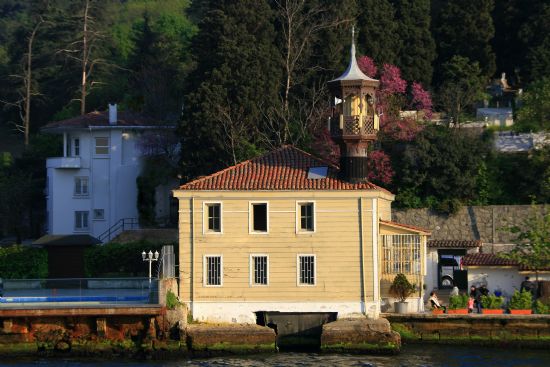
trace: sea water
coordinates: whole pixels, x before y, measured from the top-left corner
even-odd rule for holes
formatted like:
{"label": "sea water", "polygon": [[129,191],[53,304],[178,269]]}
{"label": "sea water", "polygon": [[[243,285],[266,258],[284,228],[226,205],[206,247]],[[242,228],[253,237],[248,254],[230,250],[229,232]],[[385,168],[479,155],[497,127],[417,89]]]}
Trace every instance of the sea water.
{"label": "sea water", "polygon": [[49,358],[31,359],[5,360],[0,357],[0,366],[35,367],[154,367],[228,367],[232,366],[253,367],[284,367],[288,366],[311,367],[316,366],[367,367],[515,367],[550,367],[550,350],[485,348],[456,346],[414,345],[404,347],[399,355],[393,356],[303,353],[285,353],[267,354],[237,357],[224,357],[170,360],[166,361],[133,361]]}

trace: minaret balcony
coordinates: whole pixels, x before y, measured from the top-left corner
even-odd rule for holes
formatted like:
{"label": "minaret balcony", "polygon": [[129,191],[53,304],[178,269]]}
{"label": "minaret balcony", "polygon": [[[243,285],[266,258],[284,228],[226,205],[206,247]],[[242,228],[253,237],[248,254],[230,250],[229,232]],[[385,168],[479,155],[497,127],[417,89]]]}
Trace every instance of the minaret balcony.
{"label": "minaret balcony", "polygon": [[337,138],[360,140],[376,140],[378,130],[373,117],[371,116],[365,116],[354,115],[350,116],[342,116],[339,118],[331,118],[330,131],[332,137]]}

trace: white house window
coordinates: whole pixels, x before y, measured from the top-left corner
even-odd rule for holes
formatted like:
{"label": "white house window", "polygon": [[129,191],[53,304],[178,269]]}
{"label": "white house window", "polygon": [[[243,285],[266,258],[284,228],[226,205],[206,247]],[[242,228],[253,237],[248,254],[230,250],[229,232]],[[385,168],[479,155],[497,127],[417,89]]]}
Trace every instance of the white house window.
{"label": "white house window", "polygon": [[382,235],[382,272],[386,274],[395,274],[399,273],[415,275],[419,275],[421,272],[421,255],[420,236],[411,234],[402,234],[398,235]]}
{"label": "white house window", "polygon": [[262,202],[264,203],[251,203],[251,232],[256,233],[268,233],[268,203]]}
{"label": "white house window", "polygon": [[298,285],[316,285],[316,274],[315,255],[298,255]]}
{"label": "white house window", "polygon": [[268,257],[267,255],[251,255],[251,285],[268,285],[268,274],[269,270]]}
{"label": "white house window", "polygon": [[221,203],[207,203],[205,204],[207,211],[207,229],[206,227],[207,232],[221,232]]}
{"label": "white house window", "polygon": [[75,138],[73,141],[73,155],[76,157],[80,156],[80,142],[79,138]]}
{"label": "white house window", "polygon": [[304,203],[298,203],[298,207],[299,211],[298,212],[299,217],[298,220],[298,232],[315,232],[314,203],[310,202]]}
{"label": "white house window", "polygon": [[76,196],[88,196],[89,194],[89,181],[88,177],[75,177],[75,181],[74,194]]}
{"label": "white house window", "polygon": [[204,257],[204,282],[206,286],[222,286],[222,271],[223,267],[222,262],[222,256],[218,255],[208,255]]}
{"label": "white house window", "polygon": [[104,155],[109,154],[109,138],[107,137],[96,137],[95,140],[95,154],[98,155]]}
{"label": "white house window", "polygon": [[75,211],[75,230],[78,231],[87,231],[89,228],[88,220],[89,216],[89,212],[87,211]]}
{"label": "white house window", "polygon": [[97,220],[101,220],[105,219],[104,210],[105,209],[94,209],[93,211],[94,219]]}

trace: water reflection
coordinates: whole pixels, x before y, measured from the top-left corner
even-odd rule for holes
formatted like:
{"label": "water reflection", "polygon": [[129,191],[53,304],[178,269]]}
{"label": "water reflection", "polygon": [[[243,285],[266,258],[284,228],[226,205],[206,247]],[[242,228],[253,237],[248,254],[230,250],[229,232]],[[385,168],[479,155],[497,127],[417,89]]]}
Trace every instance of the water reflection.
{"label": "water reflection", "polygon": [[372,356],[332,354],[328,355],[312,353],[284,353],[242,357],[220,357],[204,359],[195,359],[172,361],[109,361],[39,359],[35,360],[0,361],[0,367],[8,366],[17,367],[123,367],[231,367],[311,367],[326,366],[349,367],[550,367],[550,353],[546,350],[531,350],[442,346],[423,346],[417,345],[405,347],[399,356]]}

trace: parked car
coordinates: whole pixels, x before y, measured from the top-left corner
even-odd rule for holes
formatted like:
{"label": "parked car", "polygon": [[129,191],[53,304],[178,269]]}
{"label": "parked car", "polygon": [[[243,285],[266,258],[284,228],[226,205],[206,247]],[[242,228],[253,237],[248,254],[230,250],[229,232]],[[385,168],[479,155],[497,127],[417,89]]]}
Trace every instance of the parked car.
{"label": "parked car", "polygon": [[444,287],[452,287],[455,285],[453,271],[459,269],[459,265],[457,261],[454,257],[441,257],[439,261],[440,268],[440,272],[441,286]]}

